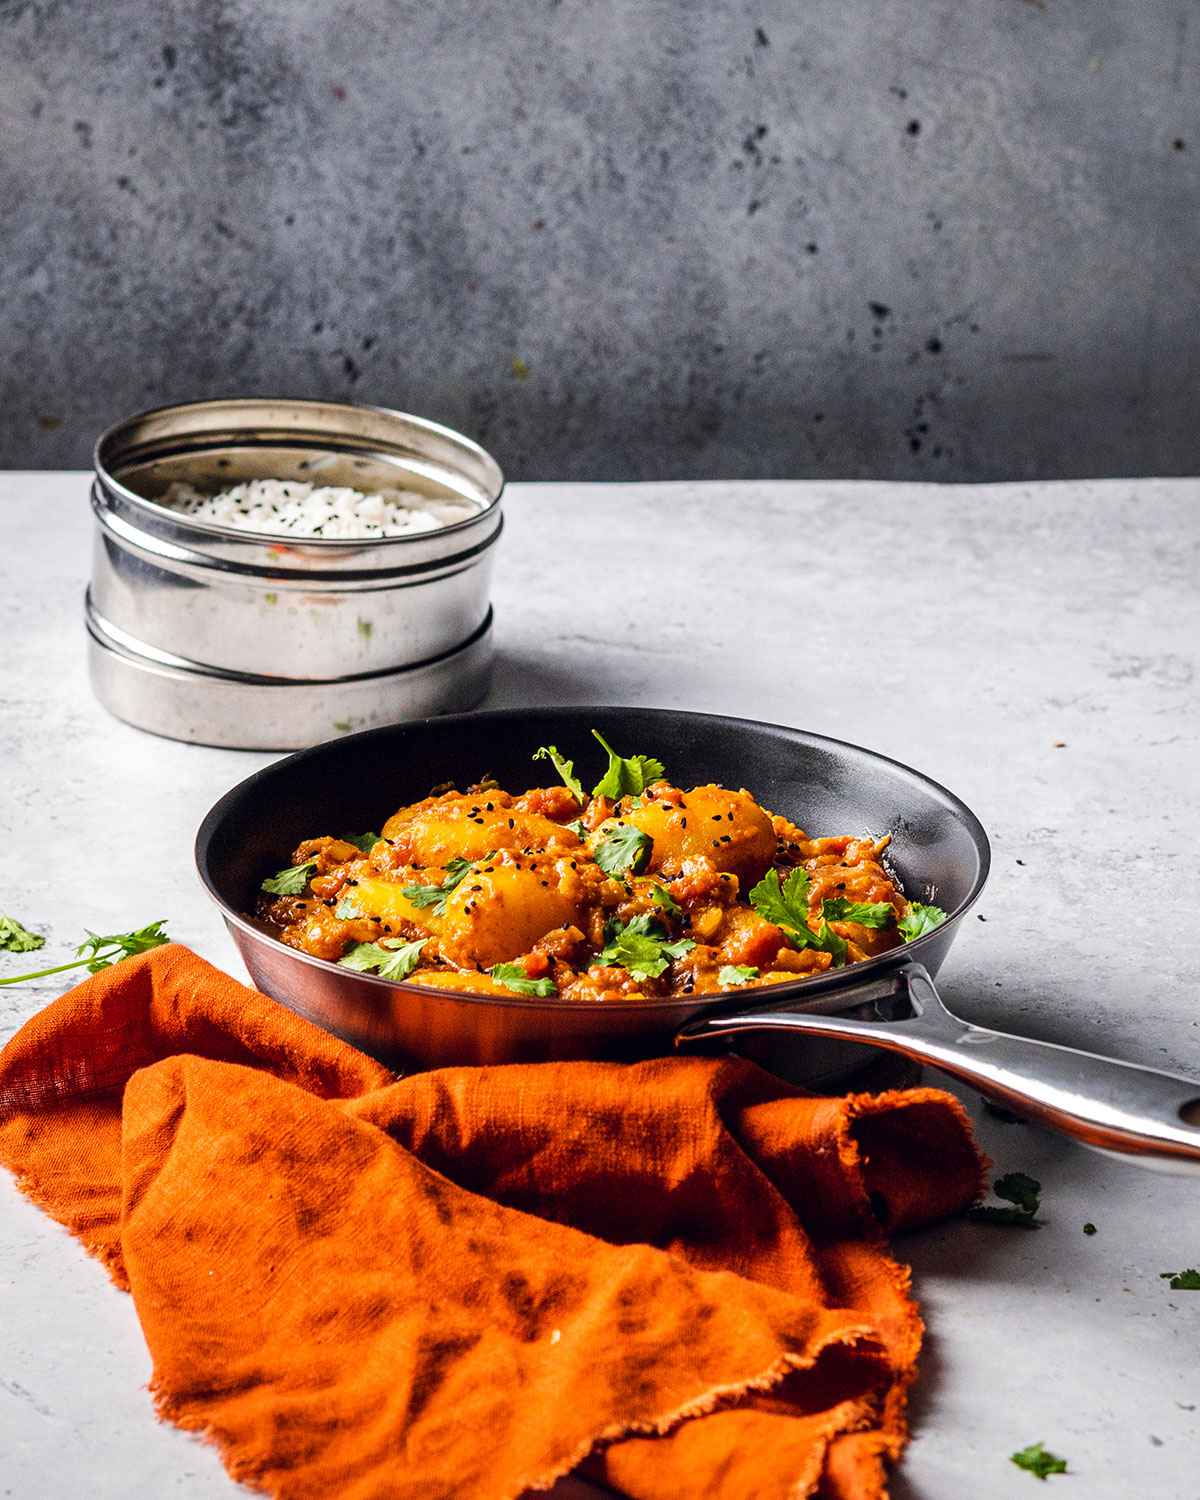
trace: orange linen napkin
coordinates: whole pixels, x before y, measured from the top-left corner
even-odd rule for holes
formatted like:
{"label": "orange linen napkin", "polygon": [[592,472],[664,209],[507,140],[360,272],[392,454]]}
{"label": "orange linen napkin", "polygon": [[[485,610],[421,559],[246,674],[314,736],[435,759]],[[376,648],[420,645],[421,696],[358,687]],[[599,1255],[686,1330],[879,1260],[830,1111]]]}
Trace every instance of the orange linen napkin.
{"label": "orange linen napkin", "polygon": [[278,1496],[373,1500],[507,1500],[578,1467],[633,1500],[772,1500],[814,1494],[848,1500],[884,1494],[884,1463],[905,1442],[904,1405],[922,1333],[905,1271],[885,1253],[883,1233],[954,1212],[977,1196],[982,1168],[961,1106],[939,1090],[811,1099],[742,1060],[668,1059],[636,1065],[577,1063],[442,1070],[404,1079],[174,945],[98,974],[33,1018],[0,1053],[0,1155],[35,1202],[74,1232],[132,1294],[154,1363],[153,1390],[162,1415],[217,1442],[230,1475]]}

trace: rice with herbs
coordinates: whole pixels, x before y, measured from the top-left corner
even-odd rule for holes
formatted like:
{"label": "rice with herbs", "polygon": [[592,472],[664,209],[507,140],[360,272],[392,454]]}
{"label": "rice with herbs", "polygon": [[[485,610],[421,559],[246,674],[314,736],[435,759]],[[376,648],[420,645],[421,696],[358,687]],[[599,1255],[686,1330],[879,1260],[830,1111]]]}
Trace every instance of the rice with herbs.
{"label": "rice with herbs", "polygon": [[173,482],[159,502],[192,519],[259,533],[343,539],[391,537],[432,531],[470,518],[476,510],[465,502],[435,499],[412,490],[388,489],[368,493],[347,487],[317,486],[305,481],[253,480],[207,495],[188,483]]}

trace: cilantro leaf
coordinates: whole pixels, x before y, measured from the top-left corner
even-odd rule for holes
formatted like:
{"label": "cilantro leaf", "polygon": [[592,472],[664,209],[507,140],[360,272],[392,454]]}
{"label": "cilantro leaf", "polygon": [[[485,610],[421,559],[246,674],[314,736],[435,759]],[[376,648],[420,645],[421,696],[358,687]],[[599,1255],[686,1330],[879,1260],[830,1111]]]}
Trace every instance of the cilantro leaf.
{"label": "cilantro leaf", "polygon": [[1168,1280],[1170,1289],[1194,1291],[1200,1291],[1200,1270],[1189,1268],[1181,1271],[1159,1273],[1161,1278]]}
{"label": "cilantro leaf", "polygon": [[562,782],[580,802],[584,803],[588,800],[579,779],[575,774],[573,761],[562,756],[554,745],[540,747],[533,755],[532,760],[548,759],[552,762]]}
{"label": "cilantro leaf", "polygon": [[758,967],[739,965],[723,965],[718,973],[718,983],[723,986],[732,987],[744,985],[750,980],[758,976],[759,972]]}
{"label": "cilantro leaf", "polygon": [[141,928],[128,933],[101,935],[88,931],[86,939],[75,950],[77,958],[62,964],[2,979],[0,986],[28,982],[84,966],[89,973],[97,973],[129,957],[172,941],[163,929],[166,919],[160,919]]}
{"label": "cilantro leaf", "polygon": [[1043,1481],[1051,1474],[1068,1472],[1066,1460],[1046,1450],[1043,1443],[1039,1441],[1011,1455],[1009,1460],[1017,1466],[1031,1473]]}
{"label": "cilantro leaf", "polygon": [[581,841],[585,839],[587,831],[585,827],[582,819],[577,819],[565,824],[564,827],[574,832]]}
{"label": "cilantro leaf", "polygon": [[781,885],[778,869],[771,869],[750,892],[749,901],[757,913],[783,930],[790,942],[799,949],[810,948],[831,953],[835,965],[845,964],[848,947],[844,939],[833,932],[823,918],[819,932],[814,933],[808,924],[808,899],[811,882],[807,873],[798,867],[790,871]]}
{"label": "cilantro leaf", "polygon": [[24,952],[33,951],[44,946],[45,938],[28,930],[21,922],[10,916],[0,914],[0,949],[16,952]]}
{"label": "cilantro leaf", "polygon": [[650,892],[651,900],[670,916],[678,916],[682,915],[682,909],[667,890],[662,886],[654,886]]}
{"label": "cilantro leaf", "polygon": [[311,872],[317,868],[317,862],[314,858],[300,864],[280,870],[273,876],[263,880],[261,886],[261,890],[274,895],[297,895],[301,893],[308,882]]}
{"label": "cilantro leaf", "polygon": [[623,925],[611,923],[606,945],[597,956],[597,962],[625,968],[634,977],[642,980],[661,976],[670,960],[682,957],[696,945],[690,938],[671,941],[653,916],[649,913],[640,915]]}
{"label": "cilantro leaf", "polygon": [[604,775],[593,790],[593,797],[605,797],[616,800],[626,795],[639,796],[647,787],[663,777],[665,773],[663,763],[652,757],[638,755],[626,758],[619,757],[599,732],[594,729],[591,732],[608,754],[609,762]]}
{"label": "cilantro leaf", "polygon": [[1014,1204],[1029,1214],[1036,1214],[1040,1206],[1041,1183],[1021,1171],[1006,1173],[994,1182],[992,1190],[997,1197]]}
{"label": "cilantro leaf", "polygon": [[340,920],[354,920],[364,915],[354,901],[351,895],[346,894],[341,897],[333,915]]}
{"label": "cilantro leaf", "polygon": [[1036,1216],[1040,1207],[1041,1183],[1021,1171],[1004,1174],[994,1182],[993,1193],[1015,1207],[990,1206],[974,1207],[968,1211],[967,1218],[975,1222],[1034,1229],[1041,1226]]}
{"label": "cilantro leaf", "polygon": [[497,963],[488,971],[492,978],[507,988],[518,994],[540,997],[554,996],[558,994],[554,981],[548,977],[530,979],[520,962]]}
{"label": "cilantro leaf", "polygon": [[[445,878],[441,884],[412,884],[402,887],[402,894],[417,908],[432,907],[433,915],[440,916],[445,914],[449,896],[463,880],[477,862],[468,860],[461,856],[456,856],[445,862]],[[483,857],[485,861],[493,857],[493,851]]]}
{"label": "cilantro leaf", "polygon": [[375,843],[379,842],[382,836],[378,833],[372,832],[367,832],[359,835],[351,834],[343,835],[342,841],[353,845],[365,854],[369,854]]}
{"label": "cilantro leaf", "polygon": [[880,929],[887,926],[893,915],[894,909],[890,902],[854,902],[841,897],[823,902],[823,915],[826,920],[841,920],[855,922],[872,929]]}
{"label": "cilantro leaf", "polygon": [[1095,1224],[1089,1221],[1084,1223],[1082,1232],[1087,1236],[1091,1236],[1097,1234],[1097,1228]]}
{"label": "cilantro leaf", "polygon": [[596,863],[607,874],[618,875],[627,871],[635,872],[645,867],[649,859],[652,841],[648,835],[631,825],[620,823],[607,825],[609,830],[603,841],[596,846],[594,856]]}
{"label": "cilantro leaf", "polygon": [[418,966],[421,952],[429,939],[425,939],[394,946],[390,943],[360,943],[351,948],[339,961],[339,965],[361,973],[374,972],[383,978],[395,981],[403,980]]}
{"label": "cilantro leaf", "polygon": [[910,902],[907,914],[898,920],[897,926],[900,934],[907,943],[935,929],[945,921],[947,914],[938,906]]}

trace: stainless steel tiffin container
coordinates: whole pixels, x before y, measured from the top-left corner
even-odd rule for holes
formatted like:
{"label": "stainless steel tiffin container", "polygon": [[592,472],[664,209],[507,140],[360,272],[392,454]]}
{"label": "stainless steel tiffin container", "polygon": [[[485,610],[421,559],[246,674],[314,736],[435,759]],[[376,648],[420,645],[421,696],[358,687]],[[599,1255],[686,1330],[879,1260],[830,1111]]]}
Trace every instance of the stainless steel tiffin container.
{"label": "stainless steel tiffin container", "polygon": [[[92,576],[86,607],[92,682],[98,697],[114,714],[144,729],[177,739],[238,748],[294,749],[347,732],[474,706],[487,690],[492,655],[489,589],[494,550],[501,532],[502,473],[493,458],[466,437],[424,419],[385,409],[329,403],[255,398],[194,403],[145,412],[111,428],[97,442],[92,500],[96,526]],[[398,487],[471,507],[467,518],[433,531],[359,540],[247,532],[195,518],[158,502],[175,480],[209,493],[257,477],[345,486],[367,491]]]}

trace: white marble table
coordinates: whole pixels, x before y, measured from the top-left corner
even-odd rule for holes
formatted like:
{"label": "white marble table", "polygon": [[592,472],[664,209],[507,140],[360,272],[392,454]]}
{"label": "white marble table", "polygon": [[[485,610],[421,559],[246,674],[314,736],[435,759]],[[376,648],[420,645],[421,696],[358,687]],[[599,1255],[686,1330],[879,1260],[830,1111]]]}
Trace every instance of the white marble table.
{"label": "white marble table", "polygon": [[[922,768],[973,804],[994,839],[992,882],[944,972],[944,993],[965,1017],[1200,1075],[1200,884],[1196,872],[1200,729],[1200,484],[1186,480],[965,487],[870,484],[512,485],[495,597],[499,654],[494,703],[622,702],[714,710],[795,724],[872,746]],[[1115,1164],[1030,1128],[986,1118],[971,1102],[998,1169],[1022,1168],[1043,1180],[1045,1227],[1035,1234],[953,1223],[902,1240],[930,1330],[913,1409],[915,1436],[895,1496],[990,1500],[1036,1493],[1007,1455],[1035,1439],[1068,1456],[1075,1478],[1050,1479],[1050,1488],[1096,1500],[1196,1500],[1200,1495],[1200,1294],[1171,1292],[1158,1273],[1200,1263],[1200,1183]],[[82,474],[0,476],[0,906],[49,931],[48,962],[90,929],[121,930],[167,916],[173,936],[240,974],[232,949],[192,870],[191,841],[199,818],[220,792],[269,758],[158,741],[112,720],[92,701],[85,676],[81,611],[91,525]],[[53,1500],[172,1496],[197,1500],[236,1494],[210,1449],[155,1420],[143,1388],[149,1365],[131,1304],[68,1235],[29,1206],[0,1172],[0,1496]],[[62,986],[0,989],[0,1042]]]}

